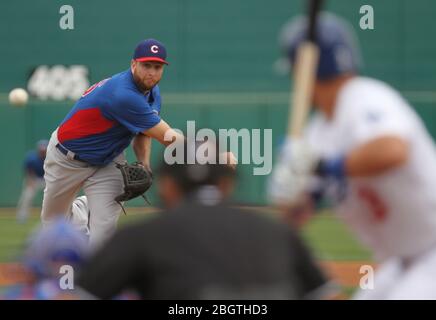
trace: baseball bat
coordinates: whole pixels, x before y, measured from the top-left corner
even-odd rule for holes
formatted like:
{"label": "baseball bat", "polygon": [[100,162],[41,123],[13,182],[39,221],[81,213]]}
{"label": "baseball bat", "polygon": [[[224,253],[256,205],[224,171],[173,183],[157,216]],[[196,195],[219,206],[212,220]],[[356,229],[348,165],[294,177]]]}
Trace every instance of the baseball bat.
{"label": "baseball bat", "polygon": [[296,138],[301,137],[311,105],[313,89],[319,57],[319,50],[316,44],[316,20],[322,4],[322,0],[309,0],[308,21],[307,38],[297,49],[294,67],[295,68],[293,86],[293,95],[292,92],[292,86],[289,101],[288,123],[287,132],[288,136]]}

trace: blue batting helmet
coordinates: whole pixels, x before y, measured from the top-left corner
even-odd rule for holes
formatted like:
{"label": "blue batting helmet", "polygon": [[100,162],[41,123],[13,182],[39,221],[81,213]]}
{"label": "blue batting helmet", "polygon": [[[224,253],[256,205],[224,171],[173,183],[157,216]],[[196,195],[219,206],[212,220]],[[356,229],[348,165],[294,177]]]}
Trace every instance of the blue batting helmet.
{"label": "blue batting helmet", "polygon": [[[317,79],[322,80],[326,80],[335,76],[345,73],[358,71],[361,65],[361,58],[357,40],[352,27],[348,22],[337,16],[331,13],[323,12],[318,17],[316,28],[316,42],[319,48],[320,54],[317,72]],[[290,59],[291,65],[295,63],[297,47],[307,38],[307,18],[301,16],[291,19],[282,29],[279,40],[282,50]]]}
{"label": "blue batting helmet", "polygon": [[24,263],[38,278],[45,278],[53,276],[52,265],[59,262],[73,266],[78,266],[83,263],[88,253],[88,245],[86,237],[67,221],[63,218],[60,218],[48,226],[44,227],[30,237],[30,244],[26,251],[24,258]]}

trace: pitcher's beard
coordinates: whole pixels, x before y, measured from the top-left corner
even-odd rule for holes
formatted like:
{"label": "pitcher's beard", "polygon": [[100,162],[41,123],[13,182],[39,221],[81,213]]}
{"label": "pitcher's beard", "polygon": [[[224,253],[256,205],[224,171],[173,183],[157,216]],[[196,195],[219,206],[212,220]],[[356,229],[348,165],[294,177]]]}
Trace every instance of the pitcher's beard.
{"label": "pitcher's beard", "polygon": [[136,85],[141,92],[146,93],[152,89],[157,83],[157,82],[151,86],[149,87],[147,87],[144,83],[143,79],[141,79],[138,75],[134,74],[133,73],[133,77]]}

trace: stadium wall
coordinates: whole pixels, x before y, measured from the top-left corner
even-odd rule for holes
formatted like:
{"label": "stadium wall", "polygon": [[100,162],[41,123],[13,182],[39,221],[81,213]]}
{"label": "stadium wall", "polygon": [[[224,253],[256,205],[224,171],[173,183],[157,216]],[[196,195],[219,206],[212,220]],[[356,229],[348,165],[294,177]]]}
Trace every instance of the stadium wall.
{"label": "stadium wall", "polygon": [[[16,206],[22,182],[22,161],[25,154],[40,138],[46,138],[73,105],[73,101],[33,101],[25,108],[11,108],[7,102],[7,92],[16,87],[25,87],[30,72],[39,65],[86,65],[89,70],[89,81],[93,83],[127,68],[134,46],[141,38],[154,37],[165,43],[168,48],[170,65],[161,84],[164,104],[162,114],[173,126],[185,130],[187,120],[197,120],[197,127],[226,128],[273,129],[272,143],[275,148],[284,131],[287,103],[288,77],[274,73],[273,64],[280,55],[277,43],[278,31],[289,17],[300,12],[302,1],[275,0],[273,4],[267,1],[164,0],[156,2],[129,0],[127,4],[116,0],[70,1],[75,13],[75,29],[66,31],[59,28],[59,2],[52,0],[33,2],[19,0],[3,3],[0,12],[0,40],[3,44],[0,48],[0,139],[3,150],[0,159],[0,206]],[[386,81],[404,93],[423,118],[431,133],[436,136],[436,76],[436,42],[428,40],[434,37],[431,28],[436,12],[436,2],[429,0],[410,1],[404,0],[364,1],[375,9],[375,30],[359,30],[361,0],[328,0],[328,9],[346,17],[355,28],[360,41],[365,63],[363,73]],[[236,197],[238,201],[256,204],[264,204],[264,177],[251,175],[253,166],[241,165],[240,172],[241,188],[237,188]],[[154,144],[153,162],[157,164],[160,146]],[[154,194],[151,202],[156,202]]]}

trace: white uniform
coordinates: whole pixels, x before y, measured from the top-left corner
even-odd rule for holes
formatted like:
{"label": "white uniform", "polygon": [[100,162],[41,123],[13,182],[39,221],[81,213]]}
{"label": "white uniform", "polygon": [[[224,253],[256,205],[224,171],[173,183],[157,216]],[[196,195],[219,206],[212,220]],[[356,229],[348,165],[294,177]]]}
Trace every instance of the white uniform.
{"label": "white uniform", "polygon": [[[347,153],[360,145],[380,136],[391,135],[399,136],[409,143],[410,153],[406,164],[381,175],[367,178],[348,178],[344,196],[336,205],[335,211],[355,233],[360,240],[373,251],[375,258],[386,262],[381,267],[376,277],[375,289],[356,296],[362,298],[436,298],[436,280],[431,290],[420,290],[420,286],[428,288],[428,280],[436,278],[436,149],[422,122],[413,110],[397,92],[382,82],[368,78],[356,77],[346,83],[339,93],[333,118],[328,120],[320,113],[316,114],[309,124],[305,135],[312,148],[324,158],[334,158]],[[403,258],[410,259],[411,263],[406,270],[403,266]]]}

